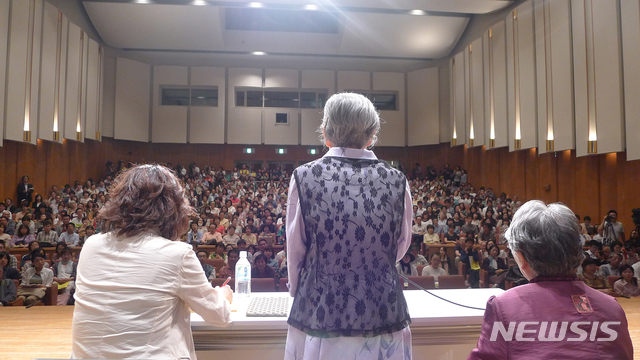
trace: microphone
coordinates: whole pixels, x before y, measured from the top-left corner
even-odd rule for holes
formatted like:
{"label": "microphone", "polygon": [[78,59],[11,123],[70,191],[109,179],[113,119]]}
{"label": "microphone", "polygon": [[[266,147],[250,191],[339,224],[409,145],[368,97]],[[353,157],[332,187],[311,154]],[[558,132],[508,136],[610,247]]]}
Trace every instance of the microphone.
{"label": "microphone", "polygon": [[424,291],[429,294],[439,299],[444,301],[458,306],[475,310],[480,310],[485,312],[486,308],[482,308],[474,307],[457,303],[439,296],[424,288],[413,281],[409,279],[404,275],[400,273],[398,273],[399,276],[419,289]]}

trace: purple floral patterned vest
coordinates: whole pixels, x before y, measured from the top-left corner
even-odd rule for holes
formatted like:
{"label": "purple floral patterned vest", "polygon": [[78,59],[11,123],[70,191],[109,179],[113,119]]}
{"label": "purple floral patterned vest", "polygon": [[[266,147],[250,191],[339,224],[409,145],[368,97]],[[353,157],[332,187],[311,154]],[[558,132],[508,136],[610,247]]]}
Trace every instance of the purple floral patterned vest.
{"label": "purple floral patterned vest", "polygon": [[292,326],[310,335],[320,337],[355,336],[372,337],[401,330],[409,325],[411,321],[395,265],[398,245],[397,241],[400,237],[404,213],[406,182],[405,176],[384,161],[335,157],[325,157],[299,167],[294,172],[305,229],[307,250],[297,289],[288,322]]}

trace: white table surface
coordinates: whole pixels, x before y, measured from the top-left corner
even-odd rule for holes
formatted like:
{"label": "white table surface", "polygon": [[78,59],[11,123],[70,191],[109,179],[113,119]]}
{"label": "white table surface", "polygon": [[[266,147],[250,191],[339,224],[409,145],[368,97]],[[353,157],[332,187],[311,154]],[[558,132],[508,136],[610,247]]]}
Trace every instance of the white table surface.
{"label": "white table surface", "polygon": [[[411,327],[479,325],[483,322],[484,311],[464,308],[439,299],[421,290],[405,290],[404,294],[407,301],[412,322]],[[287,330],[287,317],[246,317],[245,313],[249,303],[249,299],[234,299],[232,306],[232,322],[227,328],[218,328],[205,323],[200,315],[191,312],[191,324],[192,330],[222,331],[245,330]],[[489,297],[500,294],[503,290],[496,288],[483,289],[429,290],[435,294],[449,300],[465,305],[480,308],[484,308]],[[290,297],[289,306],[294,302],[287,292],[275,292],[273,293],[253,293],[252,296]]]}

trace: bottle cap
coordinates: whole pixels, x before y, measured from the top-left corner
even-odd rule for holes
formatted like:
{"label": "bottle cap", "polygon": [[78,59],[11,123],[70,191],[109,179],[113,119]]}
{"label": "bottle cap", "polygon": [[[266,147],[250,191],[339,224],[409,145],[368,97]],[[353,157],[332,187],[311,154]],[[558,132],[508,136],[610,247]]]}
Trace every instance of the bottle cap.
{"label": "bottle cap", "polygon": [[247,251],[240,251],[240,258],[247,258]]}

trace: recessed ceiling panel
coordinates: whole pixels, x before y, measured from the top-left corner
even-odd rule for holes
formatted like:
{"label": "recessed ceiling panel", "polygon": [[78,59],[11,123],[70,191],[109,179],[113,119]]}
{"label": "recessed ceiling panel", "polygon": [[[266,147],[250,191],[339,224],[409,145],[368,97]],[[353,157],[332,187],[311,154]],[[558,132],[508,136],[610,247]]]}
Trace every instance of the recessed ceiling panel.
{"label": "recessed ceiling panel", "polygon": [[190,50],[212,50],[222,48],[223,44],[222,38],[223,20],[220,14],[220,8],[209,6],[157,5],[148,5],[125,3],[84,2],[85,7],[94,26],[102,38],[108,45],[119,48],[171,49]]}

